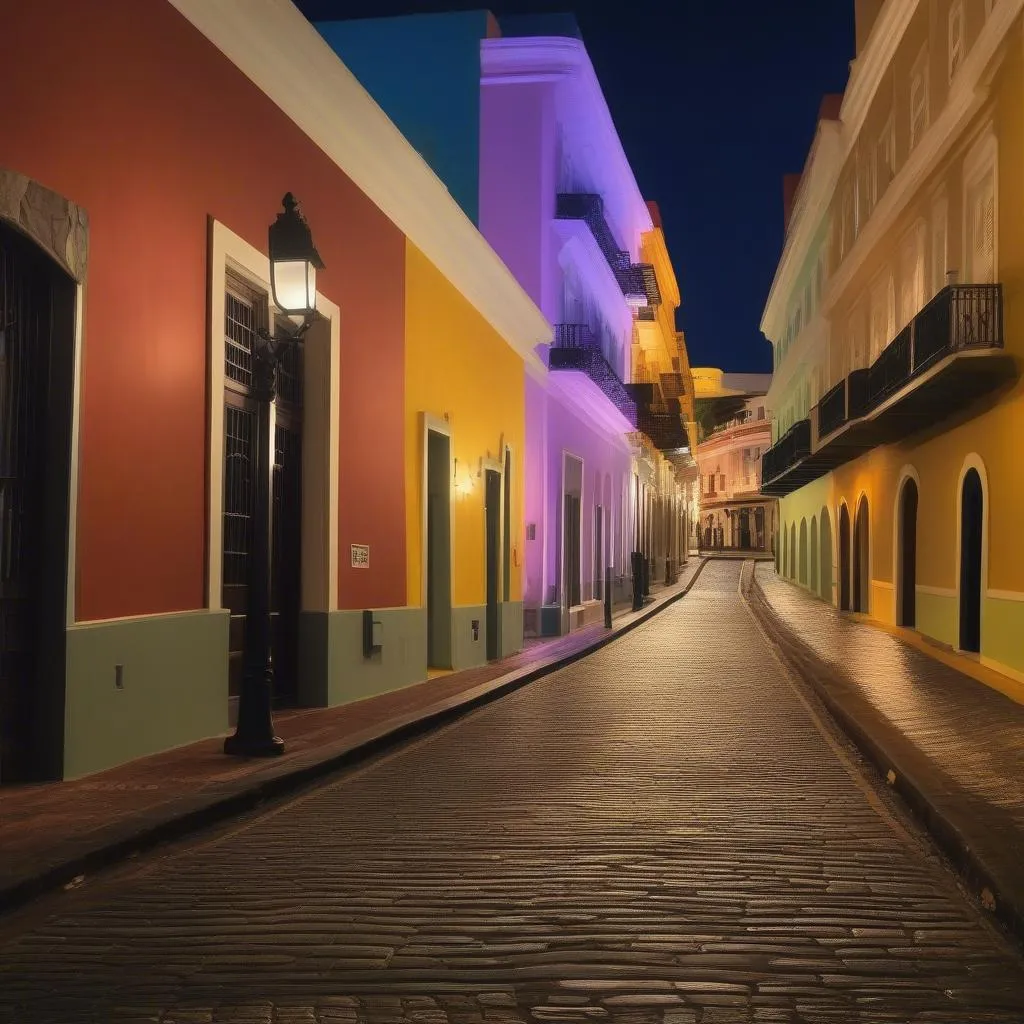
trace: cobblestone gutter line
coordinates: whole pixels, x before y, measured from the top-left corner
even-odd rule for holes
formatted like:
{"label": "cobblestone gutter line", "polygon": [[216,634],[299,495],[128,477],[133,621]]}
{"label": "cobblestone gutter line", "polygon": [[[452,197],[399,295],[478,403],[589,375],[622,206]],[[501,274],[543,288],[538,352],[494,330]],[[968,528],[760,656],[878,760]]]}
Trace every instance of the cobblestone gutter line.
{"label": "cobblestone gutter line", "polygon": [[227,792],[201,795],[191,802],[175,801],[126,821],[113,822],[106,836],[99,835],[95,846],[32,874],[0,886],[0,912],[10,911],[54,889],[73,886],[85,876],[151,849],[252,810],[265,802],[286,796],[334,772],[361,764],[374,756],[453,721],[536,680],[573,664],[640,626],[685,596],[697,581],[709,559],[701,558],[685,583],[676,593],[657,599],[639,613],[627,613],[622,621],[592,644],[518,672],[512,672],[400,719],[383,722],[376,727],[320,747],[306,758],[282,765],[280,770],[242,779]]}
{"label": "cobblestone gutter line", "polygon": [[749,606],[788,667],[813,689],[835,720],[890,787],[898,793],[926,828],[984,907],[1024,945],[1024,902],[1021,898],[1020,867],[1016,871],[1017,878],[992,863],[977,849],[979,833],[986,828],[977,818],[989,809],[963,790],[890,721],[881,715],[858,693],[856,683],[843,677],[788,628],[772,607],[753,572],[748,575],[743,590]]}

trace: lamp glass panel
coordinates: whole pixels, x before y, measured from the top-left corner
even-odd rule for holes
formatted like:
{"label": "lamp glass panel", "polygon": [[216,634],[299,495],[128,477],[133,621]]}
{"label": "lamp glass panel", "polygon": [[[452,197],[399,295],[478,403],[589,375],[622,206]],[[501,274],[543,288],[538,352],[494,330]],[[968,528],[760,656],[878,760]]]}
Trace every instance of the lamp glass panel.
{"label": "lamp glass panel", "polygon": [[[313,268],[304,260],[282,260],[273,263],[272,268],[275,300],[280,309],[285,312],[304,312],[312,307],[309,299],[310,289],[307,283],[309,272]],[[315,295],[315,286],[312,290]]]}

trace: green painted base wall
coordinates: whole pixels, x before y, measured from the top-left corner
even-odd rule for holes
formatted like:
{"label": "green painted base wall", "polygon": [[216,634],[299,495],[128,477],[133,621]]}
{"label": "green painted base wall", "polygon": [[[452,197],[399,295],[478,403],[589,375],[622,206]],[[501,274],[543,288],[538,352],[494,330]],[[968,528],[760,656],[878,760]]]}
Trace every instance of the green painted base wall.
{"label": "green painted base wall", "polygon": [[[118,765],[124,762],[222,733],[228,729],[228,613],[219,609],[81,624],[67,630],[64,778],[71,779]],[[123,689],[116,687],[116,668],[123,665]]]}
{"label": "green painted base wall", "polygon": [[923,634],[942,643],[955,647],[958,639],[957,634],[958,613],[956,597],[924,593],[918,590],[915,600],[915,628]]}
{"label": "green painted base wall", "polygon": [[427,679],[427,616],[423,608],[393,608],[373,610],[380,650],[367,657],[363,655],[362,611],[304,612],[300,618],[299,702],[304,706],[317,707],[336,706],[378,695]]}
{"label": "green painted base wall", "polygon": [[[457,671],[463,669],[477,667],[486,664],[486,605],[456,607],[452,609],[452,668]],[[477,635],[474,639],[473,621],[478,623]]]}
{"label": "green painted base wall", "polygon": [[507,657],[522,650],[524,634],[524,607],[522,602],[502,602],[500,610],[500,637],[499,650],[501,657]]}

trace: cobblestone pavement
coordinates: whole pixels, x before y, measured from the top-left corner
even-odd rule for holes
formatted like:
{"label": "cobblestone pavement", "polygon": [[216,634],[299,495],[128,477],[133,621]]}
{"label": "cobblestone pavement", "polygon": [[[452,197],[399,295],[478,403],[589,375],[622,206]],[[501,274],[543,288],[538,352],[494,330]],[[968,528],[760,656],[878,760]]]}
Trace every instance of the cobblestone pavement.
{"label": "cobblestone pavement", "polygon": [[943,865],[861,777],[837,742],[816,727],[811,704],[784,677],[738,593],[739,563],[712,562],[687,598],[601,651],[393,754],[235,827],[65,893],[13,921],[0,938],[0,1022],[74,1022],[464,1024],[559,1022],[654,1024],[732,1024],[742,1022],[1024,1021],[1024,966],[961,893]]}

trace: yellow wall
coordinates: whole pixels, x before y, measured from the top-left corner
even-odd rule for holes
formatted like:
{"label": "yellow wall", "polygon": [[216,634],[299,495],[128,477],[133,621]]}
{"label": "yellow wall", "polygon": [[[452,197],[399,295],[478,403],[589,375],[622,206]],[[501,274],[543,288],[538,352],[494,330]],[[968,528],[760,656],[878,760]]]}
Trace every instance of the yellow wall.
{"label": "yellow wall", "polygon": [[521,601],[522,524],[524,516],[525,385],[523,360],[416,247],[406,242],[406,352],[405,363],[407,582],[409,605],[422,604],[423,542],[423,481],[424,465],[422,413],[449,419],[459,481],[464,481],[470,469],[474,486],[470,494],[453,493],[452,605],[457,606],[485,604],[484,480],[476,477],[481,457],[503,461],[502,443],[512,448],[511,601]]}

